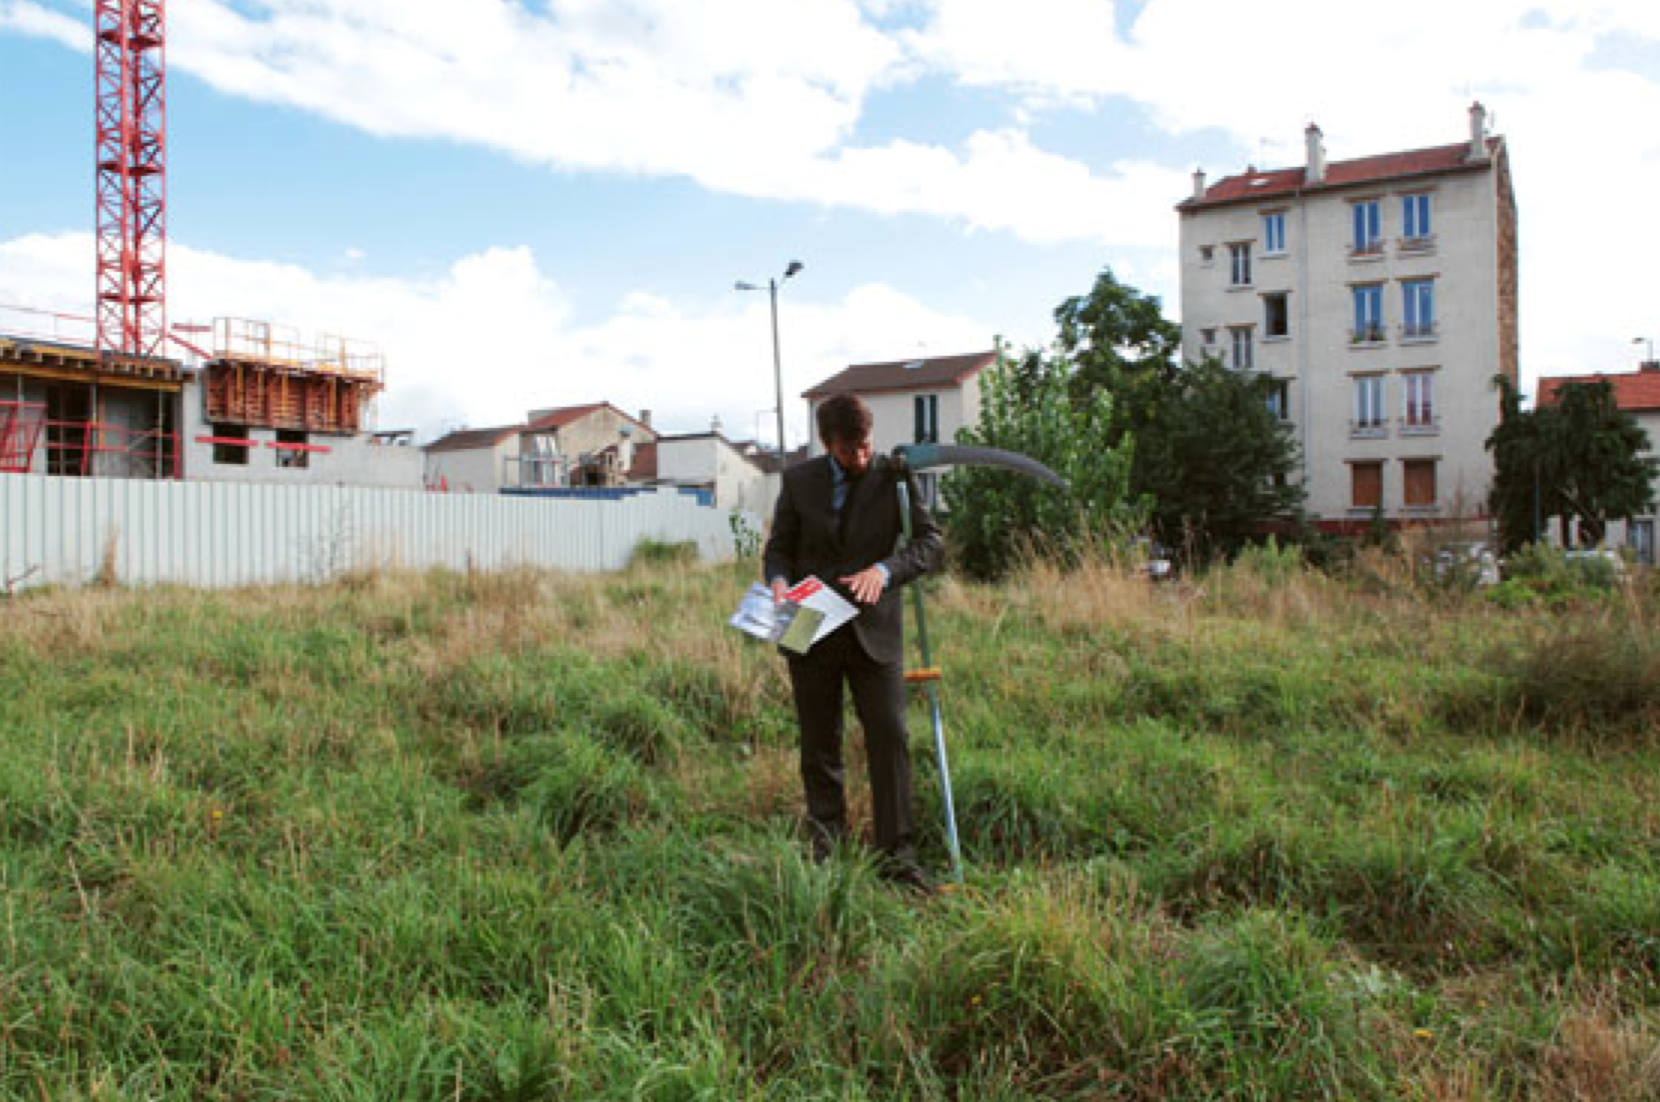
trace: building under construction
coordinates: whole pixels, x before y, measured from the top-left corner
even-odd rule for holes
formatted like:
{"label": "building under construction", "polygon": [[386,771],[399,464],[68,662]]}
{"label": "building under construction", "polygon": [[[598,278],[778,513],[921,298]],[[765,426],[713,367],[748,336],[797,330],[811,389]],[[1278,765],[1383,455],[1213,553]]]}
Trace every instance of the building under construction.
{"label": "building under construction", "polygon": [[384,386],[384,365],[378,352],[343,338],[325,338],[313,346],[303,345],[293,331],[264,322],[219,318],[206,349],[185,344],[191,353],[183,359],[111,354],[74,337],[90,320],[28,310],[0,309],[0,471],[71,476],[308,482],[415,487],[421,484],[420,457],[406,434],[370,432],[374,398]]}

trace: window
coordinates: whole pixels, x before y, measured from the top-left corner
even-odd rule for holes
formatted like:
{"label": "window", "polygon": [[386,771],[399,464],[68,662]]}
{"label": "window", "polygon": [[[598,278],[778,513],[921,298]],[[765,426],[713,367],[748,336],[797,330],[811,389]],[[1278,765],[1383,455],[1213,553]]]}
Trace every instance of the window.
{"label": "window", "polygon": [[1214,345],[1216,334],[1216,328],[1204,328],[1200,331],[1203,344],[1208,347]]}
{"label": "window", "polygon": [[1207,267],[1212,264],[1214,257],[1214,247],[1211,245],[1201,245],[1198,250],[1200,259],[1202,265]]}
{"label": "window", "polygon": [[1285,238],[1285,212],[1274,212],[1263,215],[1263,250],[1265,255],[1282,254],[1286,251]]}
{"label": "window", "polygon": [[1379,255],[1382,250],[1380,223],[1379,202],[1375,199],[1355,202],[1352,206],[1353,232],[1350,251],[1355,255]]}
{"label": "window", "polygon": [[931,472],[922,472],[915,475],[919,496],[923,504],[932,511],[939,509],[940,505],[938,487],[938,474]]}
{"label": "window", "polygon": [[1403,298],[1403,337],[1423,339],[1434,336],[1434,280],[1411,280],[1402,282]]}
{"label": "window", "polygon": [[243,425],[214,424],[213,429],[213,460],[214,464],[239,465],[248,465],[251,446],[248,427]]}
{"label": "window", "polygon": [[1422,245],[1432,237],[1431,204],[1431,196],[1425,193],[1402,196],[1402,233],[1403,243],[1410,245]]}
{"label": "window", "polygon": [[1252,368],[1254,364],[1252,341],[1252,329],[1248,327],[1230,327],[1232,365],[1235,369],[1244,370]]}
{"label": "window", "polygon": [[1436,505],[1436,461],[1431,459],[1412,459],[1403,461],[1403,504],[1409,507],[1424,507]]}
{"label": "window", "polygon": [[[307,446],[307,435],[304,431],[286,430],[277,430],[276,439],[278,446],[276,453],[276,464],[279,468],[290,469],[304,469],[309,467],[309,452]],[[296,447],[285,447],[281,445],[299,445]]]}
{"label": "window", "polygon": [[1231,262],[1231,283],[1236,286],[1245,286],[1252,284],[1251,257],[1251,247],[1249,243],[1237,243],[1229,245]]}
{"label": "window", "polygon": [[1357,431],[1366,432],[1383,429],[1384,423],[1383,400],[1383,377],[1379,375],[1357,376],[1354,380],[1354,401],[1353,424]]}
{"label": "window", "polygon": [[1651,518],[1630,520],[1627,531],[1627,541],[1637,562],[1651,566],[1656,565],[1655,542],[1655,521]]}
{"label": "window", "polygon": [[1265,339],[1288,337],[1289,333],[1288,316],[1288,294],[1282,292],[1263,295],[1265,319],[1264,318]]}
{"label": "window", "polygon": [[1289,419],[1289,385],[1287,380],[1277,379],[1270,382],[1266,400],[1269,409],[1278,420],[1283,422]]}
{"label": "window", "polygon": [[914,440],[918,443],[939,443],[938,403],[939,399],[937,394],[914,396]]}
{"label": "window", "polygon": [[1403,374],[1403,425],[1409,430],[1426,430],[1435,427],[1435,413],[1433,391],[1434,374],[1422,371]]}
{"label": "window", "polygon": [[1351,463],[1351,507],[1358,509],[1374,509],[1380,506],[1382,501],[1382,463],[1377,461]]}
{"label": "window", "polygon": [[1352,288],[1354,307],[1354,327],[1351,338],[1355,343],[1383,341],[1382,307],[1383,303],[1382,284],[1357,285]]}

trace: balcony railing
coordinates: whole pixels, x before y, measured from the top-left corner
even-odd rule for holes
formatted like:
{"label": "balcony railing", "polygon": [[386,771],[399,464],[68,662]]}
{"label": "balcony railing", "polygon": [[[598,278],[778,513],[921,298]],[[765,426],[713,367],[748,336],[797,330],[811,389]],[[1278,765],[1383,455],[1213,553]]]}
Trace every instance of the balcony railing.
{"label": "balcony railing", "polygon": [[1403,418],[1399,425],[1399,433],[1403,436],[1433,436],[1439,434],[1439,420],[1437,416],[1430,415],[1413,418]]}
{"label": "balcony railing", "polygon": [[1351,344],[1359,345],[1384,343],[1385,337],[1385,331],[1381,322],[1374,322],[1351,330],[1350,335]]}
{"label": "balcony railing", "polygon": [[1403,253],[1431,252],[1435,246],[1435,238],[1433,234],[1417,236],[1403,236],[1398,241],[1398,250]]}
{"label": "balcony railing", "polygon": [[1435,338],[1437,334],[1436,324],[1432,321],[1425,322],[1405,322],[1400,328],[1402,340],[1430,340]]}
{"label": "balcony railing", "polygon": [[1351,241],[1349,249],[1349,256],[1356,258],[1363,258],[1382,257],[1384,250],[1384,243],[1382,238],[1367,238],[1369,239]]}
{"label": "balcony railing", "polygon": [[1350,420],[1350,437],[1355,438],[1380,438],[1388,436],[1388,428],[1386,422],[1381,418],[1374,420]]}

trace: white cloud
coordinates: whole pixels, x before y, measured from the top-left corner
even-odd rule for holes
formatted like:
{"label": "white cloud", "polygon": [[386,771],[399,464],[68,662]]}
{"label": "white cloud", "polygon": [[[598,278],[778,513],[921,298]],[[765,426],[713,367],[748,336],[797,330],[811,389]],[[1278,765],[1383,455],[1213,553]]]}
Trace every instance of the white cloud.
{"label": "white cloud", "polygon": [[91,53],[91,33],[86,25],[61,13],[41,6],[28,0],[0,0],[0,31],[10,30],[33,36],[51,39],[69,48],[85,53]]}
{"label": "white cloud", "polygon": [[[497,248],[461,257],[437,280],[414,281],[319,274],[300,267],[221,256],[175,243],[169,252],[170,316],[175,321],[207,322],[214,314],[283,323],[306,342],[325,332],[370,341],[386,355],[388,387],[379,404],[382,426],[419,428],[429,434],[443,427],[513,423],[533,408],[607,400],[626,410],[652,409],[656,424],[668,431],[700,431],[718,415],[730,436],[747,437],[757,428],[756,412],[774,407],[770,311],[764,295],[681,303],[643,290],[622,297],[609,317],[590,322],[574,319],[568,302],[528,248]],[[851,363],[887,359],[912,349],[939,355],[991,347],[993,326],[928,306],[894,289],[874,283],[851,290],[841,301],[815,301],[796,288],[779,306],[785,407],[793,442],[802,440],[807,426],[800,392]],[[0,301],[56,311],[85,311],[94,243],[88,233],[0,240]],[[14,312],[0,317],[0,330],[48,324],[49,314],[22,317]],[[86,340],[90,329],[84,324],[62,336]],[[770,414],[759,422],[764,434],[773,423]]]}

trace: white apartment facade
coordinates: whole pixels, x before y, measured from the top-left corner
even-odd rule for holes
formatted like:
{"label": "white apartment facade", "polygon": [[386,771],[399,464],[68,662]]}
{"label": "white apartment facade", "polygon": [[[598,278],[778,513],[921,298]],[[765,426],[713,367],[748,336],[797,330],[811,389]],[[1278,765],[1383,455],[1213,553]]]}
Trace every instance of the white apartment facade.
{"label": "white apartment facade", "polygon": [[1183,355],[1191,362],[1212,355],[1239,369],[1265,373],[1275,380],[1275,406],[1296,435],[1309,514],[1325,530],[1353,531],[1381,513],[1393,525],[1484,521],[1493,463],[1483,444],[1499,419],[1499,397],[1491,382],[1496,373],[1518,380],[1516,213],[1505,141],[1487,134],[1485,110],[1477,103],[1471,107],[1467,142],[1327,164],[1319,127],[1307,128],[1305,166],[1244,173],[1207,186],[1198,171],[1193,195],[1179,205]]}

